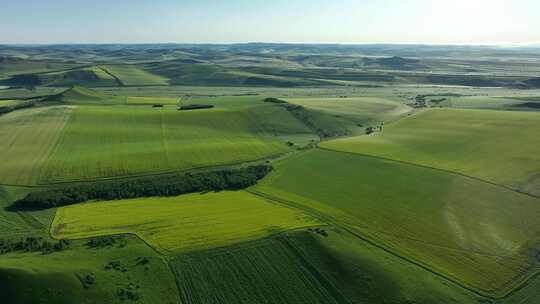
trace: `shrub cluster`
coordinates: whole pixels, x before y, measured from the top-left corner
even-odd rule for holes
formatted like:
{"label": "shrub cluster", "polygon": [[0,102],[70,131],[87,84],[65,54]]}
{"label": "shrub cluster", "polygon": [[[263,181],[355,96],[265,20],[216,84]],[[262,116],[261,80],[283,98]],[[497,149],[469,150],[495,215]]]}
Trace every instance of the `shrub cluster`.
{"label": "shrub cluster", "polygon": [[86,243],[86,247],[94,249],[99,249],[116,246],[116,247],[121,248],[126,246],[127,245],[127,241],[124,236],[120,235],[117,235],[113,236],[109,236],[97,237],[89,239]]}
{"label": "shrub cluster", "polygon": [[82,286],[86,289],[90,288],[91,286],[95,284],[96,280],[93,274],[87,273],[89,274],[78,274],[77,277],[81,283]]}
{"label": "shrub cluster", "polygon": [[191,104],[187,105],[183,105],[178,109],[181,110],[188,110],[205,109],[209,109],[214,107],[214,105],[196,104]]}
{"label": "shrub cluster", "polygon": [[230,169],[197,173],[178,174],[148,177],[143,177],[125,180],[104,181],[29,193],[26,197],[15,202],[9,209],[15,210],[34,209],[44,209],[74,204],[91,200],[115,200],[142,197],[167,196],[175,196],[188,193],[211,191],[234,190],[243,189],[253,185],[269,173],[272,168],[267,165],[258,165],[237,169]]}
{"label": "shrub cluster", "polygon": [[42,254],[47,254],[64,250],[68,248],[70,244],[68,240],[60,240],[56,242],[50,242],[40,237],[26,237],[25,239],[13,240],[12,239],[6,240],[0,240],[0,254],[4,254],[12,252],[42,252]]}
{"label": "shrub cluster", "polygon": [[117,293],[117,297],[122,301],[130,301],[134,302],[139,300],[142,296],[140,292],[137,290],[141,287],[137,286],[136,286],[131,283],[125,288],[118,288]]}
{"label": "shrub cluster", "polygon": [[269,102],[271,103],[284,104],[288,102],[277,98],[271,97],[267,97],[269,98],[264,99],[264,102]]}

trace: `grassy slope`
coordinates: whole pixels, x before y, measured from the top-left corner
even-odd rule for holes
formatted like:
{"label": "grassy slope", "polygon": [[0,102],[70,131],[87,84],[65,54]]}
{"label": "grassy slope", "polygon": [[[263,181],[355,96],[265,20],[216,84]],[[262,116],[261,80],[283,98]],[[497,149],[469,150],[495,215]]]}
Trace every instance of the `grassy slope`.
{"label": "grassy slope", "polygon": [[536,113],[512,112],[480,110],[437,109],[439,110],[429,110],[387,126],[382,134],[343,139],[324,143],[322,147],[338,150],[372,155],[420,164],[459,172],[540,195],[540,175],[540,141],[536,140],[538,136],[537,132],[540,128],[540,115]]}
{"label": "grassy slope", "polygon": [[169,81],[167,78],[153,74],[151,73],[133,66],[123,65],[110,65],[106,66],[101,67],[119,79],[123,85],[131,86],[132,85],[168,85]]}
{"label": "grassy slope", "polygon": [[325,113],[348,120],[351,124],[356,125],[361,124],[366,125],[395,120],[410,111],[410,107],[395,101],[387,99],[375,97],[356,97],[354,98],[298,98],[286,99],[289,103],[297,104],[309,109]]}
{"label": "grassy slope", "polygon": [[195,111],[177,111],[172,108],[157,109],[136,107],[98,107],[86,106],[77,108],[62,135],[55,151],[47,163],[46,170],[42,176],[43,182],[86,179],[164,171],[225,164],[235,162],[253,160],[289,151],[283,142],[263,138],[250,131],[253,127],[245,112],[222,109]]}
{"label": "grassy slope", "polygon": [[67,71],[39,74],[39,78],[42,84],[52,86],[63,86],[63,87],[75,85],[79,85],[92,87],[107,86],[114,86],[118,85],[116,80],[110,75],[105,72],[99,67],[89,67]]}
{"label": "grassy slope", "polygon": [[153,198],[91,203],[60,208],[55,218],[51,232],[55,237],[69,239],[121,233],[135,233],[163,252],[168,253],[222,246],[248,239],[254,239],[285,230],[315,225],[317,221],[299,211],[271,204],[260,198],[246,192],[223,192],[219,193],[185,195],[174,198]]}
{"label": "grassy slope", "polygon": [[[117,296],[119,288],[127,289],[131,282],[134,289],[142,296],[137,303],[178,303],[178,295],[174,280],[169,269],[161,258],[141,241],[130,237],[126,246],[121,248],[117,246],[100,249],[89,248],[82,242],[76,242],[70,249],[60,252],[44,255],[40,253],[12,253],[0,256],[0,292],[4,304],[27,303],[126,303]],[[96,283],[85,289],[77,276],[85,276],[90,274],[95,278]],[[118,260],[127,271],[108,270],[103,267],[109,263]],[[145,257],[150,261],[144,265],[137,265],[138,259]]]}
{"label": "grassy slope", "polygon": [[43,166],[49,154],[53,149],[58,139],[63,128],[71,113],[71,109],[64,107],[50,107],[16,111],[0,117],[0,157],[3,161],[0,164],[0,183],[6,184],[29,185],[35,184]]}
{"label": "grassy slope", "polygon": [[124,104],[126,103],[126,97],[110,95],[102,92],[90,89],[80,86],[75,86],[54,97],[52,97],[52,101],[57,101],[70,104],[76,104],[80,105],[93,104],[99,105]]}
{"label": "grassy slope", "polygon": [[[363,235],[405,256],[410,257],[468,286],[502,296],[524,274],[530,273],[532,259],[530,250],[540,239],[540,201],[496,186],[460,176],[429,169],[345,153],[322,151],[312,151],[290,158],[278,164],[275,171],[254,189],[292,202],[296,205],[313,209],[318,213],[353,229]],[[310,176],[318,178],[304,178]]]}
{"label": "grassy slope", "polygon": [[447,283],[428,272],[400,260],[381,250],[362,242],[341,231],[330,230],[328,237],[306,232],[298,232],[215,250],[196,252],[179,256],[171,262],[180,287],[181,303],[240,303],[366,303],[393,303],[397,304],[414,303],[476,303],[475,297],[455,286]]}

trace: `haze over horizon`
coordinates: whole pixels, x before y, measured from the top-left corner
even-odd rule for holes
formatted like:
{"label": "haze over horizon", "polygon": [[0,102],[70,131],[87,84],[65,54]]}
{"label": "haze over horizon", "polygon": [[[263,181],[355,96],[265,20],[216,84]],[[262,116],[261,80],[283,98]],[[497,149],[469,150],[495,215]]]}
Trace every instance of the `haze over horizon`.
{"label": "haze over horizon", "polygon": [[12,0],[4,0],[0,14],[0,44],[106,43],[232,43],[255,42],[294,43],[399,43],[491,45],[496,44],[536,44],[540,42],[540,19],[536,16],[540,8],[540,2],[532,0],[478,0],[474,1],[460,0],[453,1],[441,0],[413,0],[406,3],[397,0],[367,1],[341,0],[335,1],[311,0],[276,0],[269,2],[240,0],[222,1],[212,0],[188,1],[160,0],[118,0],[113,3],[103,0],[87,1],[50,0],[46,1],[30,0],[23,3]]}

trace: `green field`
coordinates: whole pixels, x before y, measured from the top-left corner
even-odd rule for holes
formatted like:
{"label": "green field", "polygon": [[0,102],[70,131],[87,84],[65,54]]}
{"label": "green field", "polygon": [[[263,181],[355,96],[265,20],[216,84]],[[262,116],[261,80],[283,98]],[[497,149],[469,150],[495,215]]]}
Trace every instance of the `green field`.
{"label": "green field", "polygon": [[406,164],[338,152],[320,151],[311,151],[288,159],[276,164],[276,171],[255,187],[255,192],[276,200],[306,209],[334,223],[348,227],[363,236],[403,256],[408,257],[466,286],[495,295],[503,295],[534,271],[531,250],[540,240],[540,200],[496,186],[458,175]]}
{"label": "green field", "polygon": [[[57,304],[88,303],[96,303],[96,299],[101,303],[127,303],[119,297],[119,290],[131,290],[139,296],[137,303],[178,303],[178,293],[171,272],[161,257],[136,238],[126,238],[126,244],[121,246],[116,245],[103,248],[89,248],[84,242],[73,242],[70,249],[46,255],[40,253],[12,253],[0,256],[0,294],[2,294],[2,303],[8,304],[31,303],[53,303]],[[94,283],[85,287],[80,279],[89,275],[94,279]],[[121,264],[118,269],[108,269],[104,267],[112,262]],[[145,263],[140,263],[141,259],[145,259]]]}
{"label": "green field", "polygon": [[0,183],[4,184],[27,185],[36,184],[42,168],[52,150],[53,150],[68,119],[72,110],[67,107],[50,107],[48,108],[38,108],[13,112],[0,117],[0,157],[3,161],[0,164]]}
{"label": "green field", "polygon": [[202,251],[178,256],[172,263],[180,288],[181,303],[218,303],[222,304],[231,303],[319,303],[323,304],[338,303],[394,303],[398,304],[413,303],[423,304],[434,303],[477,303],[476,297],[454,285],[448,283],[428,272],[413,266],[379,249],[361,241],[341,231],[330,230],[327,237],[307,232],[298,232],[215,250]]}
{"label": "green field", "polygon": [[185,195],[172,198],[151,198],[91,203],[59,208],[52,226],[51,233],[55,238],[73,239],[133,232],[160,251],[168,254],[197,249],[217,247],[261,237],[286,230],[312,226],[319,224],[316,220],[296,210],[275,205],[246,192],[223,192],[219,193]]}
{"label": "green field", "polygon": [[536,140],[540,126],[540,117],[539,113],[477,110],[438,109],[428,110],[385,127],[384,132],[369,136],[363,136],[343,139],[322,143],[322,147],[337,150],[376,156],[408,162],[462,173],[535,194],[540,194],[540,141]]}
{"label": "green field", "polygon": [[169,81],[167,78],[160,76],[156,75],[141,69],[134,66],[126,65],[108,65],[100,67],[112,75],[113,75],[120,81],[122,85],[130,86],[145,85],[168,85]]}
{"label": "green field", "polygon": [[505,110],[534,110],[538,111],[538,108],[532,108],[527,106],[527,103],[536,104],[540,101],[538,97],[530,96],[532,97],[524,96],[513,97],[495,96],[472,96],[468,97],[454,97],[450,98],[446,101],[441,103],[441,105],[447,107],[471,109],[482,109]]}
{"label": "green field", "polygon": [[53,182],[71,180],[91,179],[116,176],[151,173],[174,170],[183,170],[192,168],[212,166],[259,159],[286,152],[290,149],[282,142],[276,139],[264,138],[250,131],[254,128],[251,121],[244,112],[216,109],[197,111],[178,111],[173,108],[112,107],[80,106],[74,110],[69,123],[63,132],[55,150],[47,162],[45,170],[41,177],[41,182]]}

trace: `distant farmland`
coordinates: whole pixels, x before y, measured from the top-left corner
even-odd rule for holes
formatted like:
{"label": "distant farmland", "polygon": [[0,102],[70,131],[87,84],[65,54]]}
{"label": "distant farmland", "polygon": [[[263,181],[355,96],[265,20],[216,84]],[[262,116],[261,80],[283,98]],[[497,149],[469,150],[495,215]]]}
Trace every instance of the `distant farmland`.
{"label": "distant farmland", "polygon": [[105,71],[111,75],[114,75],[122,85],[126,85],[130,86],[137,85],[168,85],[168,79],[151,73],[133,66],[125,65],[109,65],[100,67]]}

